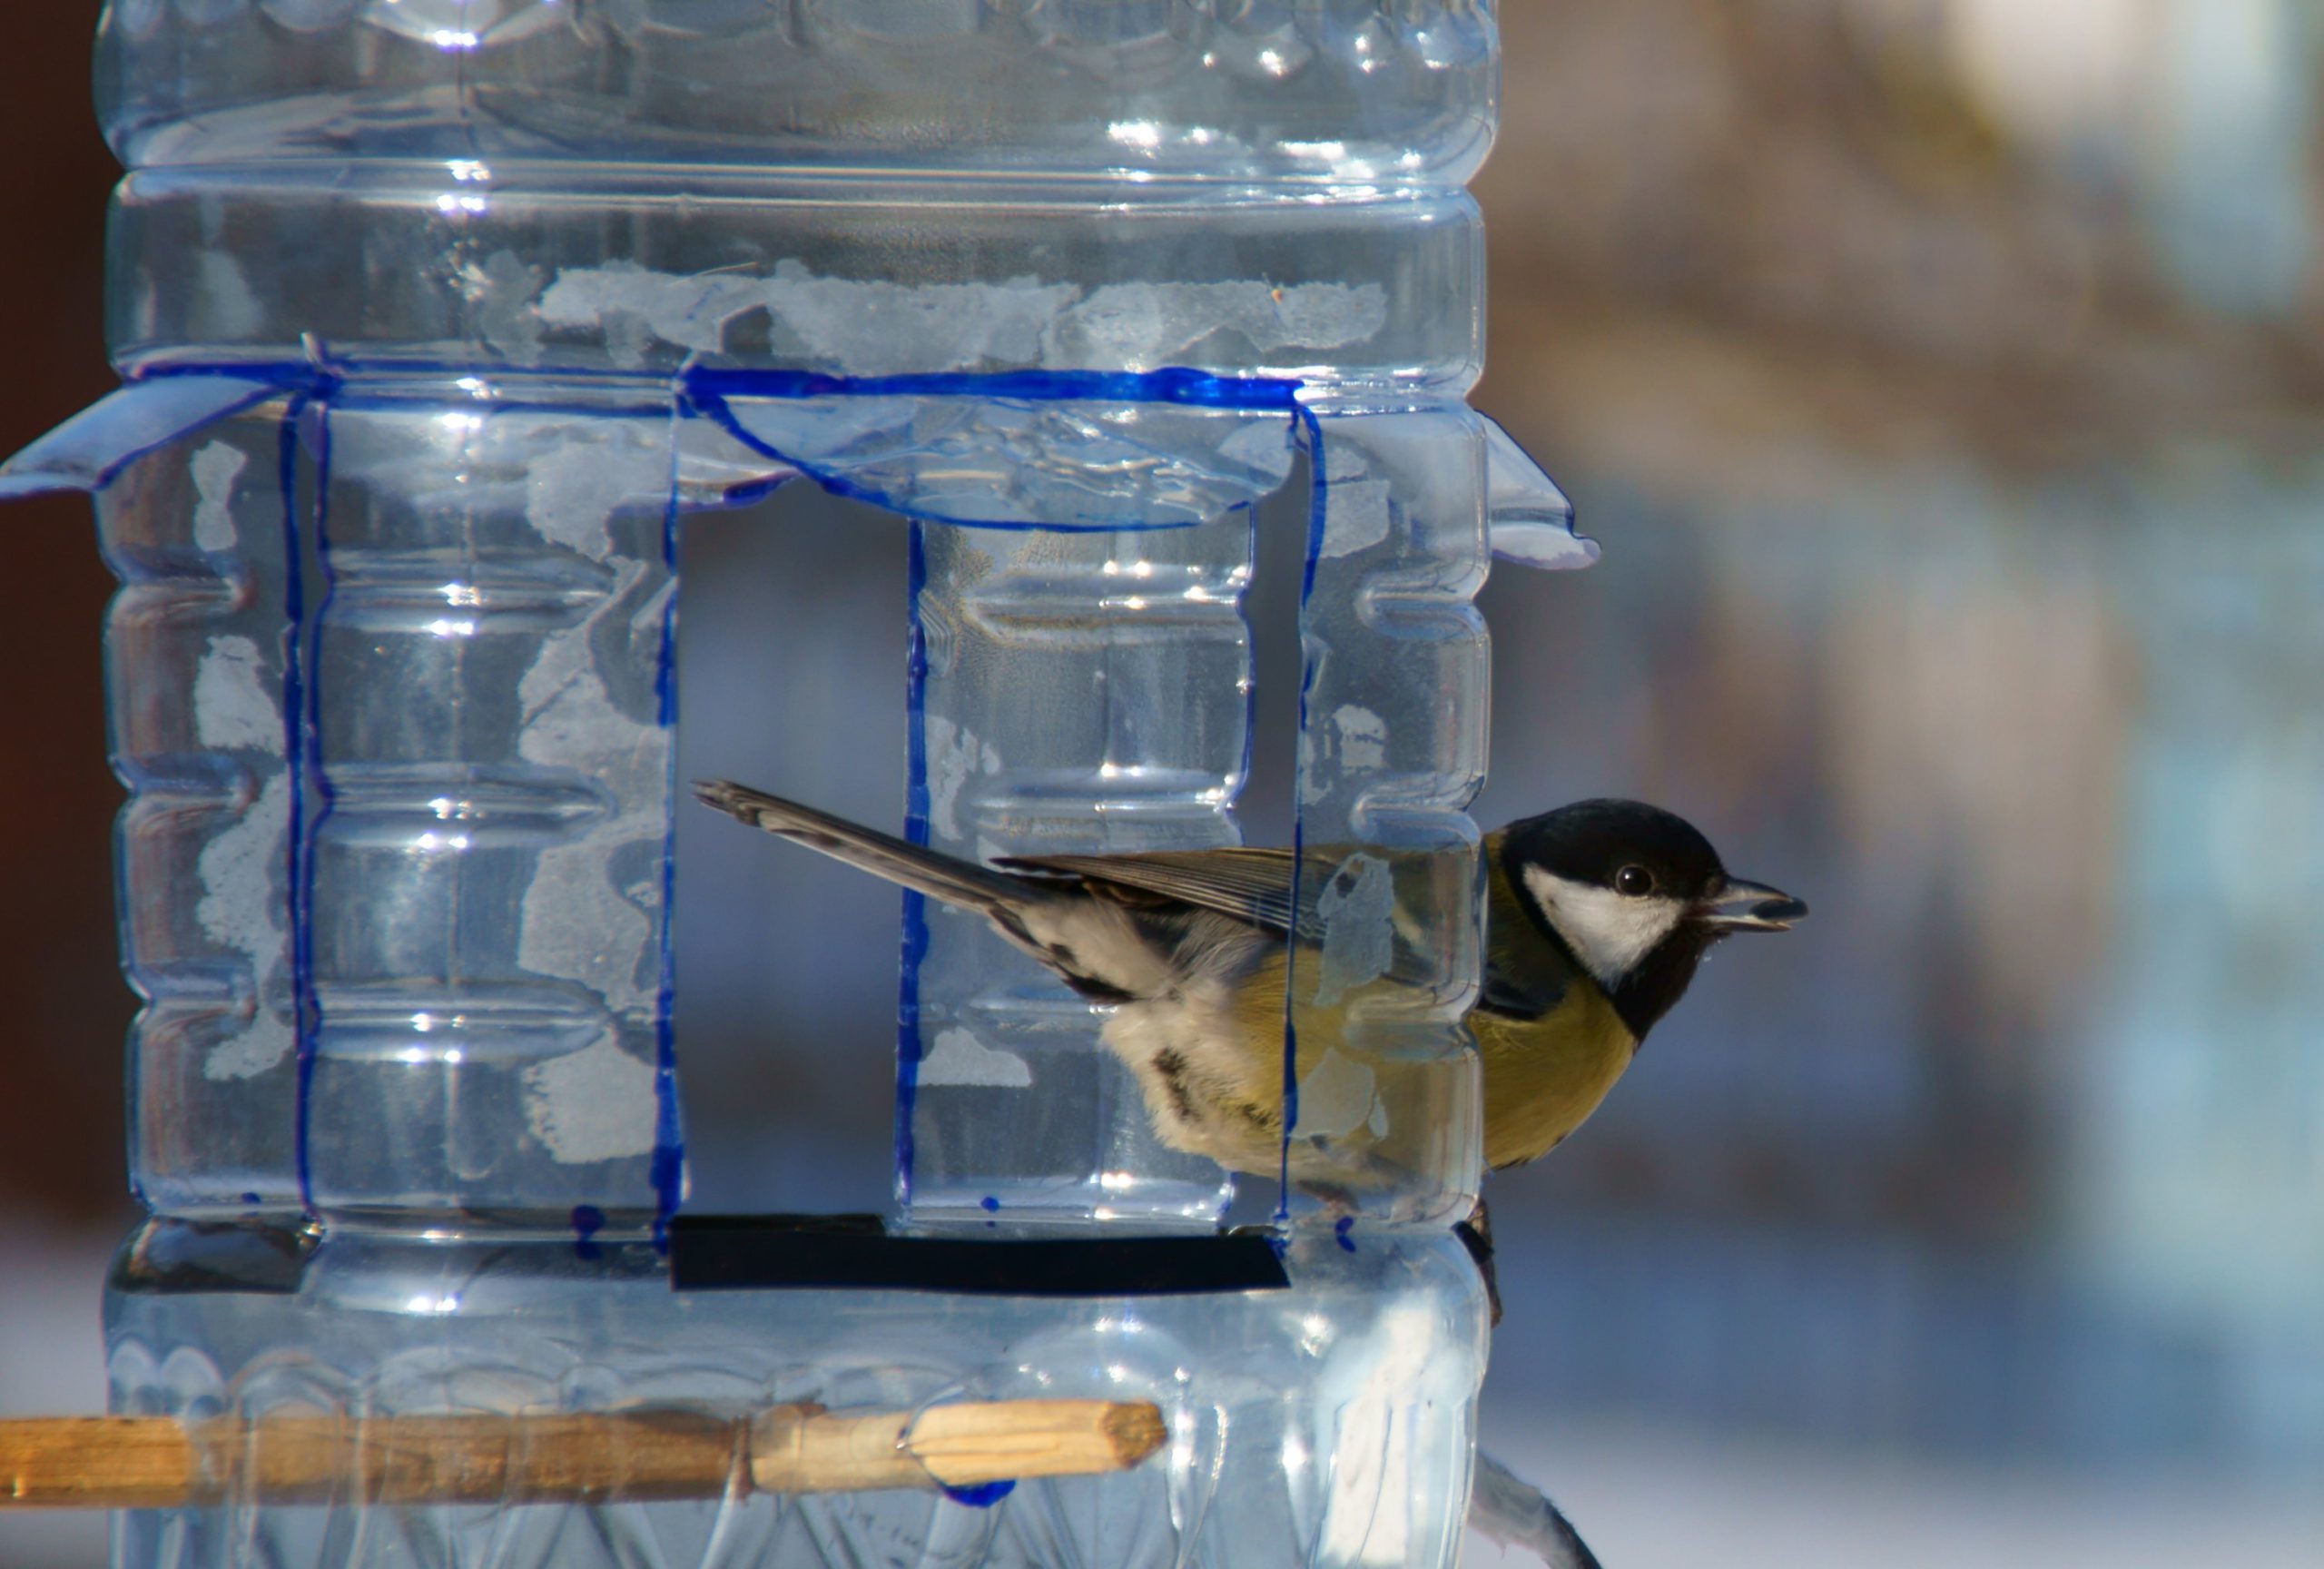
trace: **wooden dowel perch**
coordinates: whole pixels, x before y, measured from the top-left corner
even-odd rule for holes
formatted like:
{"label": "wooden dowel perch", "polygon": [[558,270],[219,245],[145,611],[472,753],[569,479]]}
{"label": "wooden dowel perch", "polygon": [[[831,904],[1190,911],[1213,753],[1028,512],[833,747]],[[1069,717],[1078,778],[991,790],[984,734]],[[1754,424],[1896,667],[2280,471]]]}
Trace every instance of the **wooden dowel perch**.
{"label": "wooden dowel perch", "polygon": [[776,1406],[740,1419],[672,1408],[604,1415],[456,1415],[350,1418],[287,1414],[253,1420],[222,1416],[188,1426],[164,1416],[0,1419],[0,1505],[133,1509],[239,1503],[529,1503],[706,1498],[738,1492],[815,1493],[895,1488],[970,1487],[1017,1478],[1094,1474],[1132,1468],[1163,1444],[1166,1430],[1156,1405],[1084,1399],[937,1405],[919,1411],[843,1416],[810,1405]]}

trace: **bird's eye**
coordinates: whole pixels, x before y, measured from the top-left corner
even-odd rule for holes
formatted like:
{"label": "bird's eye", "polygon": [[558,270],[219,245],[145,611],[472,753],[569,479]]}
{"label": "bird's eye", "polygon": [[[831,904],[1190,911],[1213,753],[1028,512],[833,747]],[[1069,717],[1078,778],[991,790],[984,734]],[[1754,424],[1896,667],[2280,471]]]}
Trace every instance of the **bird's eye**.
{"label": "bird's eye", "polygon": [[1624,866],[1615,874],[1614,886],[1620,893],[1630,896],[1643,896],[1653,892],[1655,885],[1653,874],[1643,866],[1633,864]]}

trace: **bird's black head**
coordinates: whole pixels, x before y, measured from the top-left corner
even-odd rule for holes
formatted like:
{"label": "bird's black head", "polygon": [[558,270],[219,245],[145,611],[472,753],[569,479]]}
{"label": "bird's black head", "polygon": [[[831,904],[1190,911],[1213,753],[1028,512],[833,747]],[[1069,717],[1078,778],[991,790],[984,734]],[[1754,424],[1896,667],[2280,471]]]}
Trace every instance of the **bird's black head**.
{"label": "bird's black head", "polygon": [[1632,1032],[1640,1038],[1681,996],[1710,944],[1737,931],[1783,931],[1807,913],[1805,903],[1777,890],[1728,876],[1713,846],[1689,822],[1667,811],[1637,802],[1599,798],[1512,824],[1502,837],[1502,870],[1518,901],[1548,936],[1599,982]]}

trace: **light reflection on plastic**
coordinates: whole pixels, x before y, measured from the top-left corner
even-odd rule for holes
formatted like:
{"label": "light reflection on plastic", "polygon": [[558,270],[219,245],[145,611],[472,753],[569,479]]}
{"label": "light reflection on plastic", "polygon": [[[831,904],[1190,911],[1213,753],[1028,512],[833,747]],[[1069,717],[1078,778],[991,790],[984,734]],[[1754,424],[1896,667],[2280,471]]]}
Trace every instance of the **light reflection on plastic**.
{"label": "light reflection on plastic", "polygon": [[449,432],[465,437],[481,429],[485,419],[480,415],[453,411],[438,416],[438,422]]}
{"label": "light reflection on plastic", "polygon": [[487,165],[479,160],[455,159],[448,161],[447,169],[457,182],[488,182],[492,173]]}
{"label": "light reflection on plastic", "polygon": [[449,1294],[440,1296],[422,1293],[410,1298],[406,1306],[408,1310],[414,1313],[449,1314],[458,1311],[460,1300],[457,1295]]}
{"label": "light reflection on plastic", "polygon": [[473,619],[458,620],[448,618],[438,618],[427,624],[424,629],[439,637],[447,638],[473,636],[477,630],[477,624]]}
{"label": "light reflection on plastic", "polygon": [[[1194,1423],[1188,1414],[1178,1412],[1172,1415],[1168,1420],[1171,1461],[1174,1468],[1185,1466],[1192,1458],[1196,1435]],[[1184,1370],[1180,1369],[1180,1382],[1185,1383]]]}
{"label": "light reflection on plastic", "polygon": [[432,854],[445,852],[465,852],[472,846],[470,837],[465,834],[448,834],[430,831],[416,835],[410,844],[414,854]]}
{"label": "light reflection on plastic", "polygon": [[481,214],[488,211],[488,200],[481,195],[464,195],[447,193],[437,197],[436,203],[438,211],[448,215],[465,214]]}
{"label": "light reflection on plastic", "polygon": [[457,583],[448,583],[442,586],[440,591],[447,604],[457,607],[479,607],[482,603],[481,591],[472,585]]}
{"label": "light reflection on plastic", "polygon": [[440,49],[450,51],[472,50],[479,45],[479,35],[474,32],[450,29],[438,29],[430,35],[430,41]]}
{"label": "light reflection on plastic", "polygon": [[1328,1319],[1317,1313],[1303,1316],[1300,1326],[1300,1345],[1303,1355],[1319,1355],[1332,1341],[1332,1327]]}
{"label": "light reflection on plastic", "polygon": [[1128,121],[1111,123],[1107,130],[1109,139],[1120,144],[1151,150],[1158,146],[1161,137],[1159,127],[1150,121]]}

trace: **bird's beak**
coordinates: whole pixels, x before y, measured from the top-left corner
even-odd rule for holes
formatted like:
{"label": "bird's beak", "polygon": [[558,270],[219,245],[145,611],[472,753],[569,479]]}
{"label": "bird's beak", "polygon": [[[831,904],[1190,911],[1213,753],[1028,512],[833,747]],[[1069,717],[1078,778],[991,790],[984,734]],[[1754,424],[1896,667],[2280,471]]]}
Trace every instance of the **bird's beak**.
{"label": "bird's beak", "polygon": [[1806,903],[1774,888],[1738,879],[1729,879],[1718,893],[1696,904],[1689,913],[1692,920],[1718,933],[1787,930],[1808,913]]}

